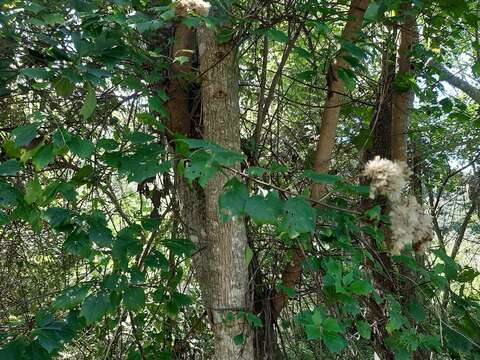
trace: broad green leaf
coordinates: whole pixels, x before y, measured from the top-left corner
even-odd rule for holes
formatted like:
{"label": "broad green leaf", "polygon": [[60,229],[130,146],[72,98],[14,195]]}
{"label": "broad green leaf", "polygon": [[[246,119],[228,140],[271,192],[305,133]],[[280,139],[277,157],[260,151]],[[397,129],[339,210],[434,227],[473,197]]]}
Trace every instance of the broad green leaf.
{"label": "broad green leaf", "polygon": [[89,232],[89,239],[94,242],[94,243],[100,247],[111,247],[113,238],[111,230],[102,224],[94,223],[95,224],[91,224]]}
{"label": "broad green leaf", "polygon": [[24,359],[23,354],[25,354],[26,350],[28,344],[26,340],[22,335],[16,339],[8,344],[0,350],[0,359],[5,360],[15,360]]}
{"label": "broad green leaf", "polygon": [[63,245],[66,251],[71,254],[83,258],[88,258],[93,250],[91,248],[92,244],[87,234],[82,231],[78,231],[80,232],[75,232],[70,234],[65,241]]}
{"label": "broad green leaf", "polygon": [[251,166],[253,167],[249,167],[246,172],[248,175],[258,177],[262,177],[263,175],[266,171],[267,170],[261,167],[255,167]]}
{"label": "broad green leaf", "polygon": [[42,188],[40,183],[37,177],[35,177],[35,178],[29,181],[26,186],[25,199],[25,200],[27,204],[31,204],[35,202],[41,197],[42,193]]}
{"label": "broad green leaf", "polygon": [[245,212],[258,224],[275,224],[282,213],[282,208],[283,204],[276,192],[269,192],[266,197],[264,197],[257,195],[248,199],[245,205]]}
{"label": "broad green leaf", "polygon": [[90,141],[86,139],[83,139],[77,136],[75,136],[68,142],[68,146],[71,152],[81,158],[86,159],[90,158],[93,153],[95,152],[95,148],[94,144]]}
{"label": "broad green leaf", "polygon": [[93,114],[97,104],[97,102],[95,90],[90,84],[88,84],[87,89],[85,100],[81,109],[80,108],[80,113],[85,121],[86,120]]}
{"label": "broad green leaf", "polygon": [[375,2],[371,2],[368,6],[367,10],[365,11],[364,18],[367,20],[371,21],[377,19],[377,18],[379,14],[380,4],[379,4]]}
{"label": "broad green leaf", "polygon": [[371,293],[374,289],[370,282],[366,280],[355,280],[348,286],[349,290],[358,295],[367,295]]}
{"label": "broad green leaf", "polygon": [[220,212],[224,221],[228,220],[235,216],[240,216],[244,214],[245,204],[249,197],[247,188],[242,182],[235,177],[234,177],[225,184],[224,188],[224,192],[219,196],[219,200]]}
{"label": "broad green leaf", "polygon": [[174,292],[174,293],[172,296],[173,301],[180,307],[191,305],[193,302],[191,297],[187,295],[178,292]]}
{"label": "broad green leaf", "polygon": [[50,78],[51,74],[47,68],[25,68],[19,71],[27,77],[33,79],[37,79],[46,80]]}
{"label": "broad green leaf", "polygon": [[45,216],[50,225],[55,228],[65,224],[66,223],[70,221],[73,215],[71,211],[67,209],[62,208],[58,208],[52,207],[54,208],[50,208],[45,211]]}
{"label": "broad green leaf", "polygon": [[348,345],[342,336],[336,334],[332,334],[328,333],[323,335],[322,340],[325,344],[330,352],[338,354]]}
{"label": "broad green leaf", "polygon": [[307,339],[310,340],[316,340],[321,338],[322,337],[322,333],[320,327],[317,325],[305,325],[305,330],[307,335]]}
{"label": "broad green leaf", "polygon": [[54,87],[58,95],[64,97],[69,97],[73,92],[75,88],[75,86],[69,79],[65,77],[61,77],[61,78],[54,82]]}
{"label": "broad green leaf", "polygon": [[282,31],[278,30],[274,28],[269,28],[271,29],[267,29],[267,36],[272,40],[284,43],[288,42],[289,39],[287,34],[286,34]]}
{"label": "broad green leaf", "polygon": [[123,297],[123,303],[128,310],[132,311],[136,311],[142,309],[145,305],[145,293],[143,288],[139,287],[129,287],[125,289]]}
{"label": "broad green leaf", "polygon": [[155,96],[156,97],[150,97],[148,101],[149,108],[153,111],[157,112],[160,116],[164,117],[168,117],[169,115],[168,111],[162,103],[162,101],[159,97]]}
{"label": "broad green leaf", "polygon": [[408,312],[412,318],[418,322],[425,320],[426,316],[426,314],[423,305],[416,300],[417,299],[413,299],[407,304],[407,308]]}
{"label": "broad green leaf", "polygon": [[83,304],[79,315],[86,319],[87,325],[93,324],[95,322],[99,320],[109,312],[111,306],[110,297],[108,293],[102,291],[91,295],[87,297]]}
{"label": "broad green leaf", "polygon": [[315,172],[311,170],[306,170],[304,173],[305,176],[313,182],[316,183],[327,184],[332,185],[338,182],[341,178],[338,176],[328,174],[324,173]]}
{"label": "broad green leaf", "polygon": [[244,334],[239,334],[235,336],[234,335],[233,341],[234,339],[234,344],[238,346],[243,345],[245,342],[246,338]]}
{"label": "broad green leaf", "polygon": [[12,159],[11,159],[1,163],[0,164],[0,176],[15,176],[22,168],[21,164],[16,160]]}
{"label": "broad green leaf", "polygon": [[362,320],[360,320],[355,323],[358,332],[361,337],[368,340],[371,336],[371,326],[366,322]]}
{"label": "broad green leaf", "polygon": [[56,310],[62,310],[69,309],[73,308],[83,302],[87,295],[91,285],[86,284],[78,286],[72,287],[64,290],[62,294],[56,298],[53,304],[53,308]]}
{"label": "broad green leaf", "polygon": [[332,318],[328,318],[324,320],[323,319],[322,326],[323,330],[327,332],[334,333],[339,333],[343,332],[343,330],[337,319]]}
{"label": "broad green leaf", "polygon": [[280,226],[280,230],[283,232],[287,232],[291,238],[295,238],[301,234],[309,233],[315,231],[316,213],[312,207],[303,197],[296,197],[288,199],[283,208],[284,218]]}
{"label": "broad green leaf", "polygon": [[163,242],[164,245],[176,255],[181,256],[187,256],[187,257],[191,255],[195,252],[196,248],[195,244],[194,244],[188,239],[168,239]]}
{"label": "broad green leaf", "polygon": [[23,125],[18,127],[12,131],[12,134],[15,138],[15,144],[18,146],[24,146],[30,144],[31,141],[36,137],[38,128],[39,128],[40,124],[38,123],[31,123],[33,124]]}
{"label": "broad green leaf", "polygon": [[55,159],[55,150],[53,144],[45,144],[41,146],[39,150],[35,152],[34,156],[32,157],[32,161],[35,166],[39,171],[49,164]]}

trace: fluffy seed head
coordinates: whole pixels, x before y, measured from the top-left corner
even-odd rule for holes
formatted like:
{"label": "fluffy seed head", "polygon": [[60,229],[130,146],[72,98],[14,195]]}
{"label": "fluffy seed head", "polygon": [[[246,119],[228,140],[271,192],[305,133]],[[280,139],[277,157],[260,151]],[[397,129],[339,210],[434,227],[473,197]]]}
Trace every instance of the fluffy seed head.
{"label": "fluffy seed head", "polygon": [[179,16],[187,16],[191,12],[195,13],[202,16],[207,16],[209,12],[211,4],[207,2],[202,0],[175,0],[175,6],[176,14]]}
{"label": "fluffy seed head", "polygon": [[402,190],[408,181],[411,172],[405,162],[400,162],[383,159],[377,156],[375,158],[367,163],[364,170],[363,175],[371,178],[371,196],[372,198],[379,194],[387,197],[391,202],[396,202],[400,199]]}
{"label": "fluffy seed head", "polygon": [[423,253],[431,241],[432,237],[432,220],[430,215],[425,213],[414,197],[411,196],[393,205],[390,214],[391,222],[392,240],[391,251],[392,255],[399,255],[404,247],[411,244],[417,253]]}

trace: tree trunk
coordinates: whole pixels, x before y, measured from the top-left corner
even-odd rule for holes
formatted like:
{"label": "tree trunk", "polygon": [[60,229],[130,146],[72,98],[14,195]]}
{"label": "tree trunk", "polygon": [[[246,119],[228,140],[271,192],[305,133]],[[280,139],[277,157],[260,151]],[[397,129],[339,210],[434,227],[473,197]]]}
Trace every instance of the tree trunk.
{"label": "tree trunk", "polygon": [[[386,41],[385,49],[382,61],[382,74],[380,78],[377,95],[376,108],[370,124],[370,128],[373,135],[373,146],[364,153],[364,163],[378,155],[383,158],[391,158],[391,142],[392,112],[393,82],[395,77],[396,49],[389,46],[391,41]],[[385,339],[388,335],[385,326],[388,319],[388,315],[384,303],[377,303],[372,296],[368,303],[368,315],[369,320],[372,324],[372,341],[376,357],[385,360],[389,360],[394,358],[392,353],[386,346]],[[381,294],[385,292],[394,292],[394,286],[388,277],[384,274],[373,269],[373,263],[369,261],[367,264],[372,268],[372,277],[374,286],[377,292]],[[375,252],[379,258],[379,261],[387,268],[393,267],[389,256],[385,252],[380,252],[377,243],[375,239],[370,239],[370,246]],[[362,209],[367,209],[376,204],[370,199],[365,199],[362,204]],[[386,213],[386,203],[385,199],[379,199],[382,207],[382,212]],[[389,39],[396,38],[395,30]]]}
{"label": "tree trunk", "polygon": [[[335,136],[341,107],[342,95],[346,89],[343,81],[338,74],[338,69],[349,69],[350,65],[344,58],[350,54],[344,50],[337,55],[334,63],[330,66],[327,76],[327,81],[328,91],[324,109],[320,131],[320,136],[317,145],[314,162],[314,169],[318,172],[328,172],[335,140]],[[368,0],[352,0],[348,14],[349,18],[345,26],[341,36],[342,40],[349,42],[354,42],[362,25],[364,14],[369,2]],[[321,184],[317,184],[312,187],[312,198],[318,199],[323,190]]]}
{"label": "tree trunk", "polygon": [[[247,303],[248,287],[248,270],[244,255],[247,244],[246,226],[243,220],[233,220],[223,223],[219,218],[218,199],[228,178],[222,174],[217,174],[205,187],[206,232],[208,236],[208,245],[209,273],[206,298],[210,308],[210,318],[215,337],[215,358],[219,360],[234,359],[253,359],[253,343],[250,329],[244,319],[225,320],[225,316],[230,313],[235,314],[240,311],[248,311]],[[240,116],[236,57],[235,48],[231,43],[217,44],[215,32],[203,26],[198,32],[200,68],[202,76],[201,91],[204,138],[232,150],[240,150]],[[242,334],[246,337],[243,345],[235,345],[234,337]]]}
{"label": "tree trunk", "polygon": [[401,11],[400,15],[403,15],[403,23],[400,28],[400,43],[398,51],[398,69],[396,77],[396,84],[393,95],[392,141],[392,157],[394,160],[407,161],[407,134],[409,119],[414,100],[414,92],[410,87],[406,90],[399,87],[401,81],[404,85],[406,80],[412,76],[413,65],[411,59],[411,53],[412,47],[417,38],[416,19],[408,13],[412,11],[410,2],[405,2],[401,4]]}
{"label": "tree trunk", "polygon": [[426,63],[436,70],[440,76],[440,81],[445,81],[455,88],[462,90],[466,94],[473,100],[478,104],[480,104],[480,89],[477,88],[471,85],[469,82],[462,79],[451,72],[442,64],[432,59],[431,59]]}
{"label": "tree trunk", "polygon": [[[344,91],[344,82],[338,77],[337,70],[341,68],[346,69],[350,68],[349,63],[343,58],[349,55],[346,51],[342,51],[336,58],[335,63],[330,67],[327,78],[328,89],[320,132],[320,136],[317,146],[314,162],[314,170],[321,172],[325,172],[329,170],[331,156],[335,140],[335,134],[341,106],[341,95]],[[348,19],[342,33],[342,40],[351,42],[355,41],[362,24],[365,11],[368,6],[368,0],[352,0],[348,15]],[[297,248],[291,263],[286,266],[282,273],[282,282],[288,287],[293,288],[299,282],[302,272],[302,263],[304,259],[304,253],[302,249]],[[272,306],[273,311],[272,318],[276,320],[287,303],[288,299],[285,294],[276,292],[273,297]],[[312,184],[312,199],[319,199],[323,190],[318,184]]]}

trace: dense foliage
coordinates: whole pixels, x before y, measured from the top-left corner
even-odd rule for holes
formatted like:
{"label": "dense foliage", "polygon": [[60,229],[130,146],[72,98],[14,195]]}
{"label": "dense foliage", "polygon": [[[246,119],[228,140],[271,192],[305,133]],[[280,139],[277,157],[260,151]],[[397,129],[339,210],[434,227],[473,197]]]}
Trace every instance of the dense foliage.
{"label": "dense foliage", "polygon": [[[180,14],[178,3],[165,0],[105,0],[35,1],[8,0],[0,2],[0,359],[212,359],[218,342],[213,324],[246,323],[233,340],[239,350],[253,340],[256,359],[364,359],[392,355],[396,359],[480,359],[480,289],[479,285],[480,183],[480,123],[478,77],[480,73],[479,1],[369,1],[357,39],[344,39],[350,1],[296,0],[213,0],[209,14],[190,11]],[[415,253],[415,241],[393,255],[390,204],[382,194],[373,198],[369,180],[362,175],[365,163],[386,150],[377,127],[390,90],[401,94],[413,90],[416,99],[409,115],[407,157],[412,173],[401,197],[412,194],[432,220],[433,240],[424,254]],[[215,319],[197,269],[210,259],[191,233],[182,188],[200,194],[221,175],[228,178],[218,199],[220,222],[245,222],[248,245],[240,256],[248,267],[248,307],[227,309],[220,320]],[[240,149],[221,146],[204,137],[202,64],[196,41],[194,51],[174,53],[178,23],[194,32],[202,28],[214,32],[218,44],[231,44],[237,61],[232,73],[239,85],[240,123]],[[331,81],[345,84],[330,171],[315,172],[315,149],[325,104],[331,96]],[[410,51],[412,72],[395,76],[395,59],[401,25],[408,16],[415,17],[419,32]],[[193,124],[186,134],[172,120],[174,86],[187,89]],[[332,81],[332,65],[339,54],[348,65],[335,70]],[[311,194],[317,185],[323,190],[321,198]]]}

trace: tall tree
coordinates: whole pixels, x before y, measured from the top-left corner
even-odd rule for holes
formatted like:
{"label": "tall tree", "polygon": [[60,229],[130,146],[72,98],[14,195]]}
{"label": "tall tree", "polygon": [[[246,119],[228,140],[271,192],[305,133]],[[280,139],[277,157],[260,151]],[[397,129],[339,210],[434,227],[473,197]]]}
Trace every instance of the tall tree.
{"label": "tall tree", "polygon": [[[219,198],[228,179],[226,175],[219,173],[205,186],[206,222],[206,231],[208,235],[208,250],[204,256],[208,256],[209,266],[208,282],[205,287],[208,292],[206,295],[215,337],[215,359],[253,359],[253,343],[248,324],[243,317],[234,316],[231,320],[227,316],[230,312],[235,314],[248,310],[247,303],[249,287],[248,282],[248,265],[245,260],[245,253],[247,245],[247,238],[244,220],[235,219],[225,222],[220,219]],[[238,91],[238,74],[235,45],[230,42],[222,44],[218,43],[215,31],[203,27],[198,32],[201,81],[202,107],[202,116],[205,139],[220,145],[227,149],[239,151],[240,147],[240,115]],[[243,335],[246,340],[240,345],[235,343],[235,338]]]}

